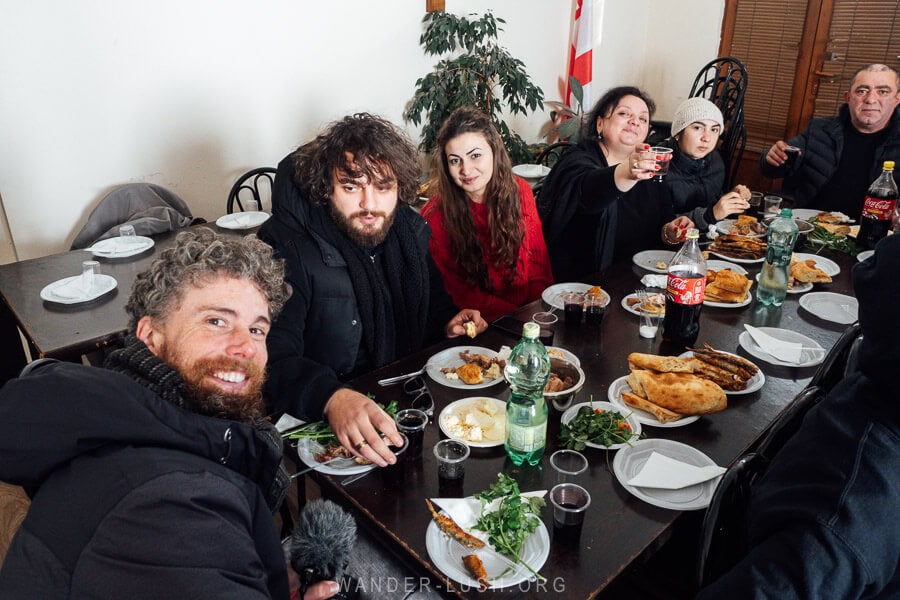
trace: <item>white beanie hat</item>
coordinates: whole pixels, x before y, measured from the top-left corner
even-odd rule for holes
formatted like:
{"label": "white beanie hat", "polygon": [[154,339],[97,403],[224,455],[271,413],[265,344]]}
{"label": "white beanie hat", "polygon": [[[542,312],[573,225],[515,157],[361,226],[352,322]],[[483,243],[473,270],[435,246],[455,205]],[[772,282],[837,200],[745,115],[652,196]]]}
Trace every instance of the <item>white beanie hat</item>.
{"label": "white beanie hat", "polygon": [[701,97],[692,97],[685,100],[678,106],[673,119],[671,129],[671,134],[673,137],[689,126],[692,123],[704,120],[711,120],[718,124],[720,127],[724,127],[723,116],[719,108],[709,100]]}

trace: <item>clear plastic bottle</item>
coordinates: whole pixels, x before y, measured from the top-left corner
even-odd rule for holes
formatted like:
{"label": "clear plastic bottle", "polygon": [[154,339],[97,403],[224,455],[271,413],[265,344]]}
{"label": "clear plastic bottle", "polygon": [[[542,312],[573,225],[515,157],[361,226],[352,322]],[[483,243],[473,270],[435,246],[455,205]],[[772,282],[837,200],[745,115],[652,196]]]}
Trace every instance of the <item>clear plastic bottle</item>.
{"label": "clear plastic bottle", "polygon": [[764,305],[781,306],[786,296],[790,275],[790,264],[794,246],[798,237],[799,231],[798,225],[793,221],[791,209],[784,208],[780,215],[769,224],[767,235],[767,244],[766,259],[762,269],[756,295],[758,301]]}
{"label": "clear plastic bottle", "polygon": [[885,237],[893,225],[894,215],[898,202],[898,188],[894,179],[893,174],[895,165],[893,161],[884,161],[882,173],[869,187],[865,198],[860,220],[860,229],[856,239],[864,248],[873,249],[878,242]]}
{"label": "clear plastic bottle", "polygon": [[687,231],[686,240],[669,264],[666,294],[666,309],[663,327],[663,341],[672,343],[677,347],[693,346],[699,334],[699,320],[705,294],[706,276],[706,262],[699,247],[699,230],[692,228]]}
{"label": "clear plastic bottle", "polygon": [[539,462],[545,450],[548,412],[548,408],[544,399],[543,391],[550,374],[550,360],[548,352],[539,339],[540,329],[537,323],[530,322],[523,325],[523,337],[513,349],[506,365],[504,373],[510,384],[512,392],[507,403],[506,417],[506,437],[505,448],[508,455],[514,464],[519,466],[526,462],[533,466]]}

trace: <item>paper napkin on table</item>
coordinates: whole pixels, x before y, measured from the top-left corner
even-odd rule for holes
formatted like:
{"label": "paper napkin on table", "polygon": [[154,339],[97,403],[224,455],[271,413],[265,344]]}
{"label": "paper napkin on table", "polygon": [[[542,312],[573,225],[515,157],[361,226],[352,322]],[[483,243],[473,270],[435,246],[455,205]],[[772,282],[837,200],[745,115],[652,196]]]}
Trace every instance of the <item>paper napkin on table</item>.
{"label": "paper napkin on table", "polygon": [[[468,533],[486,542],[488,537],[487,533],[472,529],[480,516],[482,511],[482,505],[480,499],[473,497],[465,498],[432,498],[431,501],[446,512],[454,522]],[[542,497],[546,494],[546,490],[538,490],[521,493],[521,497]],[[489,512],[499,505],[501,499],[497,498],[486,507]]]}
{"label": "paper napkin on table", "polygon": [[52,294],[60,298],[69,299],[79,299],[87,297],[90,292],[90,288],[84,284],[81,276],[77,276],[64,284],[54,287],[51,291]]}
{"label": "paper napkin on table", "polygon": [[667,275],[655,274],[644,275],[641,279],[641,283],[646,287],[662,288],[666,288],[667,284]]}
{"label": "paper napkin on table", "polygon": [[789,342],[778,339],[746,323],[744,326],[746,330],[761,349],[775,358],[782,361],[797,364],[801,363],[801,357],[803,348],[803,344],[798,342]]}
{"label": "paper napkin on table", "polygon": [[626,483],[630,486],[666,489],[680,489],[710,480],[723,474],[726,469],[716,465],[712,465],[701,467],[685,463],[653,451],[639,472]]}

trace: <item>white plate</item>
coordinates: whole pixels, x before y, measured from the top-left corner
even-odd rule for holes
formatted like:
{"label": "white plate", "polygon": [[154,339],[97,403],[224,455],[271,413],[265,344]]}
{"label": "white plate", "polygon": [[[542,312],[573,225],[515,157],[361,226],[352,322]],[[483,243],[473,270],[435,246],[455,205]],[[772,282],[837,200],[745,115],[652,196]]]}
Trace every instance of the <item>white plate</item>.
{"label": "white plate", "polygon": [[[621,306],[627,311],[635,315],[640,316],[644,314],[633,307],[638,305],[636,304],[632,306],[628,304],[628,299],[635,298],[637,297],[637,293],[632,293],[627,295],[623,298],[621,302]],[[664,317],[664,312],[656,316],[661,319]]]}
{"label": "white plate", "polygon": [[[631,445],[640,438],[641,429],[641,425],[634,415],[634,409],[628,406],[624,411],[621,407],[608,402],[600,401],[593,402],[584,402],[573,405],[565,411],[561,417],[561,424],[567,424],[575,418],[581,407],[586,406],[596,409],[600,409],[604,411],[612,411],[620,413],[631,428],[633,433],[630,443]],[[613,444],[607,447],[594,442],[586,441],[586,446],[604,450],[615,450],[629,445],[629,443],[619,443]]]}
{"label": "white plate", "polygon": [[695,415],[685,416],[678,420],[666,423],[661,423],[650,413],[641,409],[627,405],[621,397],[622,392],[633,392],[626,382],[627,376],[622,376],[611,383],[608,389],[608,400],[621,411],[631,411],[635,419],[641,424],[661,428],[675,428],[691,424],[699,420],[700,415]]}
{"label": "white plate", "polygon": [[[724,390],[727,395],[743,395],[752,393],[762,388],[765,383],[765,377],[761,369],[759,369],[756,374],[747,382],[747,386],[744,390],[734,391]],[[682,358],[688,358],[694,355],[693,351],[687,351],[678,356]],[[734,356],[739,356],[732,353],[724,352],[722,353]]]}
{"label": "white plate", "polygon": [[748,353],[757,358],[771,364],[792,367],[806,367],[818,365],[825,359],[826,351],[818,343],[805,335],[786,329],[767,327],[757,327],[762,331],[777,339],[788,342],[797,342],[802,343],[804,348],[801,353],[801,362],[796,364],[779,360],[763,350],[752,338],[750,334],[746,331],[741,332],[739,336],[739,343]]}
{"label": "white plate", "polygon": [[752,300],[752,294],[748,292],[745,297],[743,301],[739,303],[719,302],[704,299],[703,305],[708,306],[720,308],[739,308],[744,307],[750,304]]}
{"label": "white plate", "polygon": [[841,271],[839,265],[830,259],[815,254],[801,253],[794,253],[793,256],[798,261],[813,260],[816,264],[817,267],[831,277],[837,276]]}
{"label": "white plate", "polygon": [[714,250],[710,250],[710,253],[728,261],[736,263],[747,264],[757,264],[763,262],[765,259],[765,255],[757,259],[751,259],[739,258],[726,255],[721,253]]}
{"label": "white plate", "polygon": [[315,459],[315,453],[309,440],[305,438],[298,440],[297,449],[299,457],[306,466],[314,468],[315,470],[324,474],[333,475],[351,475],[370,471],[378,466],[374,464],[366,465],[355,465],[344,468],[339,468],[328,465],[323,465]]}
{"label": "white plate", "polygon": [[47,285],[40,291],[40,297],[45,301],[68,305],[84,303],[92,301],[112,291],[117,287],[117,280],[111,276],[97,273],[94,277],[94,284],[89,294],[78,298],[71,298],[56,295],[53,291],[54,289],[80,279],[81,275],[64,278]]}
{"label": "white plate", "polygon": [[[813,283],[808,282],[804,283],[798,282],[795,281],[793,285],[787,289],[787,294],[800,294],[805,293],[813,289]],[[761,273],[756,274],[756,281],[759,282],[761,277]]]}
{"label": "white plate", "polygon": [[259,226],[267,220],[270,216],[268,213],[260,211],[250,211],[248,212],[239,212],[225,215],[216,220],[216,225],[223,228],[236,230],[249,229]]}
{"label": "white plate", "polygon": [[[724,234],[732,234],[732,228],[736,222],[736,219],[724,219],[717,222],[716,229],[719,233]],[[743,237],[765,237],[767,233],[755,233],[746,235]],[[735,233],[735,235],[741,235],[736,233]]]}
{"label": "white plate", "polygon": [[674,256],[675,252],[663,250],[649,250],[636,253],[632,259],[634,264],[644,269],[657,273],[667,274],[667,267],[660,269],[655,263],[662,262],[668,264]]}
{"label": "white plate", "polygon": [[630,447],[624,448],[617,453],[613,461],[613,471],[620,484],[630,493],[641,500],[658,507],[682,511],[704,509],[709,505],[720,477],[677,490],[629,486],[626,482],[636,476],[654,451],[670,458],[699,467],[715,466],[715,462],[699,450],[679,442],[661,438],[639,440]]}
{"label": "white plate", "polygon": [[[550,286],[543,291],[541,296],[543,301],[549,305],[559,310],[564,310],[564,306],[560,295],[567,292],[575,292],[584,293],[596,286],[582,283],[572,282],[570,283],[559,283]],[[610,303],[610,295],[603,289],[603,301],[602,306],[605,307]]]}
{"label": "white plate", "polygon": [[848,325],[857,321],[859,304],[857,299],[846,295],[828,292],[815,292],[803,296],[800,300],[800,305],[811,313],[822,319],[840,324]]}
{"label": "white plate", "polygon": [[580,359],[571,352],[561,347],[547,346],[546,348],[551,358],[563,358],[576,365],[576,366],[580,366]]}
{"label": "white plate", "polygon": [[[453,402],[444,408],[441,412],[438,419],[438,423],[441,430],[447,437],[461,442],[471,447],[485,448],[503,445],[505,441],[506,403],[498,399],[489,397],[470,397]],[[474,442],[451,433],[446,423],[447,419],[453,414],[458,414],[462,409],[483,399],[491,401],[498,410],[492,422],[500,424],[503,433],[499,440],[491,441]]]}
{"label": "white plate", "polygon": [[707,270],[712,270],[717,271],[725,269],[729,269],[733,272],[738,274],[747,275],[748,271],[739,265],[731,262],[722,260],[711,259],[706,261],[707,263]]}
{"label": "white plate", "polygon": [[503,380],[501,368],[501,376],[495,379],[487,379],[481,384],[467,384],[458,379],[449,379],[441,372],[441,368],[456,368],[465,363],[458,355],[467,349],[471,353],[483,354],[492,358],[498,356],[497,352],[483,347],[471,346],[456,346],[440,352],[432,356],[426,363],[426,373],[435,381],[443,385],[453,388],[470,390],[490,387]]}
{"label": "white plate", "polygon": [[545,165],[535,164],[521,164],[512,167],[513,174],[526,179],[538,179],[544,177],[549,173],[551,169]]}
{"label": "white plate", "polygon": [[[807,221],[818,216],[821,213],[826,211],[814,209],[792,209],[792,217]],[[841,223],[852,223],[855,221],[845,215]],[[831,214],[835,214],[833,211]]]}
{"label": "white plate", "polygon": [[862,262],[866,260],[873,255],[874,255],[874,250],[866,250],[857,254],[857,257],[856,257],[859,262]]}
{"label": "white plate", "polygon": [[108,258],[123,258],[132,256],[144,252],[153,247],[155,243],[153,239],[145,236],[128,236],[128,241],[123,241],[122,237],[114,237],[99,241],[92,246],[92,255]]}
{"label": "white plate", "polygon": [[[491,590],[513,586],[531,579],[533,575],[522,565],[513,571],[505,573],[501,578],[497,576],[509,569],[507,563],[496,557],[493,552],[466,548],[445,536],[432,519],[426,531],[426,547],[429,557],[436,568],[449,578],[476,591],[480,585],[469,574],[462,562],[462,556],[475,553],[481,558],[488,576]],[[550,549],[550,537],[547,529],[542,520],[536,529],[525,542],[522,551],[521,558],[536,571],[540,570],[548,558]]]}

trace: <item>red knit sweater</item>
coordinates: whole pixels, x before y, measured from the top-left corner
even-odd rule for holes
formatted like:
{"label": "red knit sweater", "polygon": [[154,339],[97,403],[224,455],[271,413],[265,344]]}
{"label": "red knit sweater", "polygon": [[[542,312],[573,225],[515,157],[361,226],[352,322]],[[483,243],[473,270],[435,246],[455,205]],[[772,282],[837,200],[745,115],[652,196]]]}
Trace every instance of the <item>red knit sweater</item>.
{"label": "red knit sweater", "polygon": [[436,195],[422,208],[422,214],[432,228],[430,252],[442,276],[446,289],[458,307],[478,309],[486,321],[491,321],[516,309],[522,305],[540,297],[542,291],[553,282],[548,254],[532,191],[525,179],[516,178],[520,197],[525,228],[523,243],[520,249],[516,277],[510,284],[505,281],[504,272],[487,258],[490,254],[490,238],[487,221],[488,211],[484,204],[469,202],[476,233],[486,259],[488,273],[494,292],[471,287],[462,278],[464,265],[460,264],[451,249],[449,238],[444,226],[442,213],[438,209],[440,198]]}

